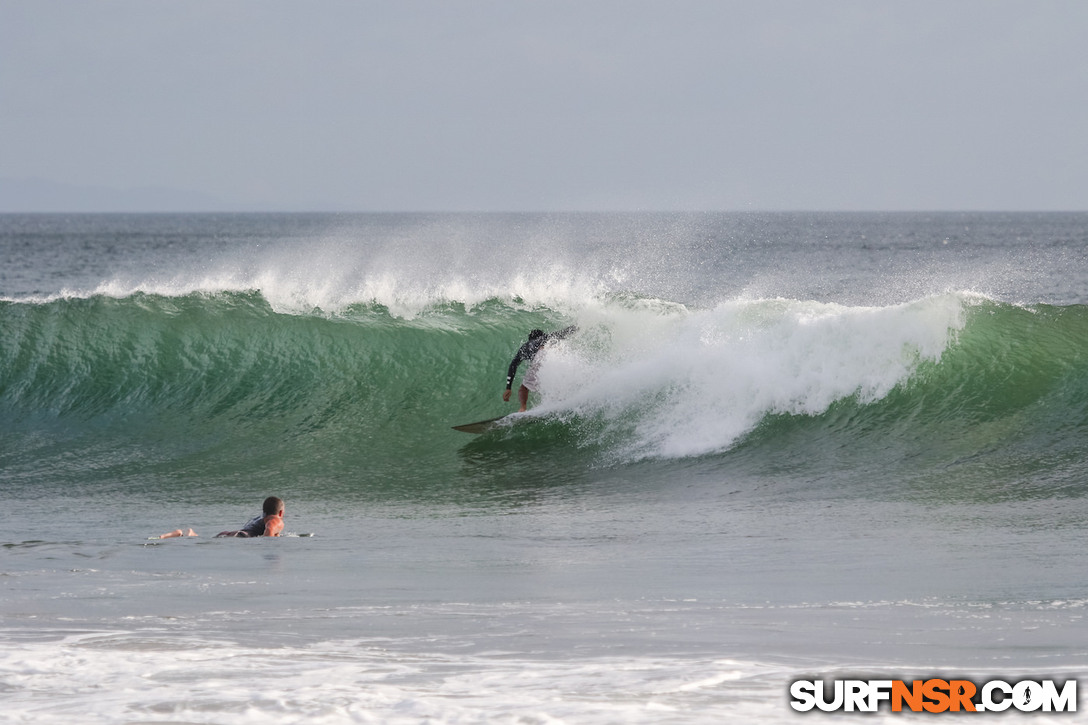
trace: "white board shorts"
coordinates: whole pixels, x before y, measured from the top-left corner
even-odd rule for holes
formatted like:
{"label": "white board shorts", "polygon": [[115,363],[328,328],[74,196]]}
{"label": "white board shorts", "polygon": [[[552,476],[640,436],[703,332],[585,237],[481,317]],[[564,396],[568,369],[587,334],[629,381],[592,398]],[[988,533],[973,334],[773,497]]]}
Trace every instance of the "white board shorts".
{"label": "white board shorts", "polygon": [[539,364],[534,360],[530,365],[525,375],[521,384],[529,390],[535,392],[539,390],[539,377],[538,379]]}

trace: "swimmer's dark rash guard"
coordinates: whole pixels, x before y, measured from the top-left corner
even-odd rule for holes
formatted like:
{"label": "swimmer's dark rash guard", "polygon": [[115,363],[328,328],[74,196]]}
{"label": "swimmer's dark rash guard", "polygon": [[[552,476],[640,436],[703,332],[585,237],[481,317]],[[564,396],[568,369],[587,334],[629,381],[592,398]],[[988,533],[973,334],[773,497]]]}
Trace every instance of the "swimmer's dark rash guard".
{"label": "swimmer's dark rash guard", "polygon": [[250,520],[240,531],[250,537],[260,537],[264,535],[265,531],[265,515],[262,514]]}

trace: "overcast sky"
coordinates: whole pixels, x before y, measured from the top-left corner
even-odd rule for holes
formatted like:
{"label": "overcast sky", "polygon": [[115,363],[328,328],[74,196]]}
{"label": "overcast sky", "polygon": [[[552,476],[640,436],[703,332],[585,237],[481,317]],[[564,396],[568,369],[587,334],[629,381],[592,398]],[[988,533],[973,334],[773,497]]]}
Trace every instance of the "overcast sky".
{"label": "overcast sky", "polygon": [[0,210],[90,207],[393,211],[678,210],[1082,210],[1088,207],[1088,5],[1084,0],[747,0],[464,0],[162,0],[0,0]]}

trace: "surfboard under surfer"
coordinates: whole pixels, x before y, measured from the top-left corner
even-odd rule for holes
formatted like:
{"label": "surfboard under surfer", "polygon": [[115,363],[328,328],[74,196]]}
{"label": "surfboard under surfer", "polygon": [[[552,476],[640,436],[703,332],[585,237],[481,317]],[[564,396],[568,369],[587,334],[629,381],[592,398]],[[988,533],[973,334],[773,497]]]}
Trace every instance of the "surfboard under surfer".
{"label": "surfboard under surfer", "polygon": [[518,390],[518,397],[520,405],[519,412],[524,412],[527,408],[529,393],[537,391],[539,387],[538,373],[541,359],[538,355],[545,346],[550,342],[562,339],[577,331],[577,326],[572,325],[560,330],[545,334],[541,329],[534,329],[530,331],[527,341],[521,345],[510,364],[507,377],[506,388],[503,393],[503,400],[509,402],[511,395],[513,382],[517,369],[521,362],[526,361],[530,363],[527,371]]}

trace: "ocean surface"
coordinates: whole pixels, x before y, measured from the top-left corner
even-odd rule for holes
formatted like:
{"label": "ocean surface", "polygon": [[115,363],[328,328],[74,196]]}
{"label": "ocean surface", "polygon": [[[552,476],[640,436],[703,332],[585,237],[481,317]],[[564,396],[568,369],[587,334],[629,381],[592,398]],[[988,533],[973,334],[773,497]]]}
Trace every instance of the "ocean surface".
{"label": "ocean surface", "polygon": [[[45,723],[777,723],[813,719],[790,708],[789,683],[799,678],[952,676],[976,681],[1079,677],[1088,668],[1088,213],[645,214],[127,215],[0,215],[0,721]],[[573,325],[579,332],[545,351],[531,410],[480,436],[450,427],[512,412],[501,399],[508,364],[529,331]],[[287,539],[214,539],[254,517],[267,494],[285,498]],[[195,538],[150,539],[180,526],[197,530]],[[886,709],[866,722],[915,719]],[[998,721],[1048,720],[1006,712]]]}

